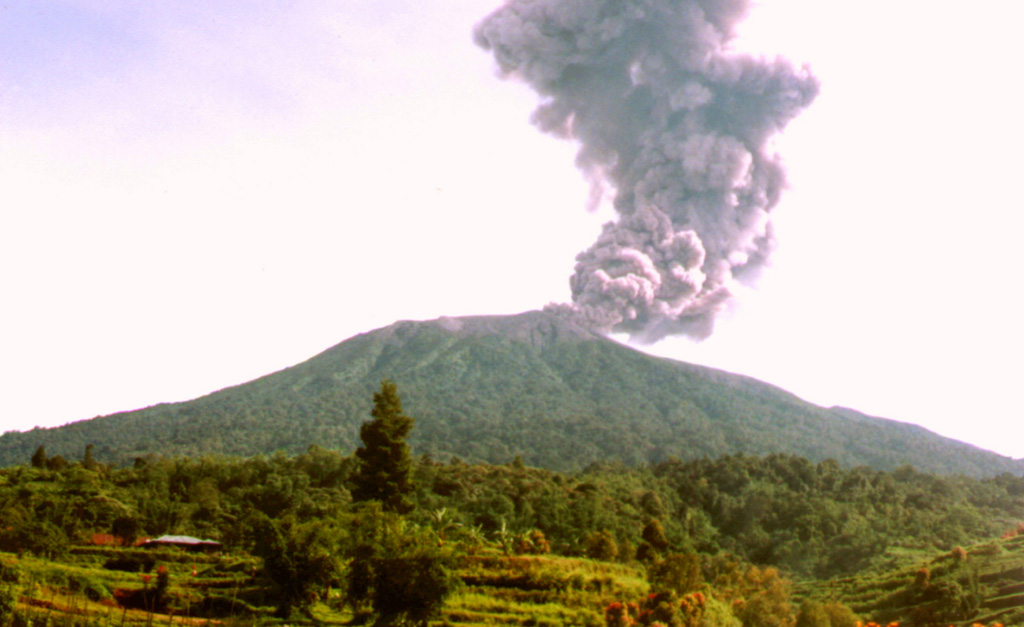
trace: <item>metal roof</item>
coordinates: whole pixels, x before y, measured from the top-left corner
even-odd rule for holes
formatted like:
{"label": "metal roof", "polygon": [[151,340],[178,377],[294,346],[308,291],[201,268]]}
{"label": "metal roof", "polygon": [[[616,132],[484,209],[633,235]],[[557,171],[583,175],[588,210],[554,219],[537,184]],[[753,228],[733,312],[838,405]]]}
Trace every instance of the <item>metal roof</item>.
{"label": "metal roof", "polygon": [[182,544],[192,545],[213,544],[218,545],[221,543],[211,540],[203,540],[198,538],[187,536],[179,536],[166,535],[150,540],[151,543],[159,543]]}

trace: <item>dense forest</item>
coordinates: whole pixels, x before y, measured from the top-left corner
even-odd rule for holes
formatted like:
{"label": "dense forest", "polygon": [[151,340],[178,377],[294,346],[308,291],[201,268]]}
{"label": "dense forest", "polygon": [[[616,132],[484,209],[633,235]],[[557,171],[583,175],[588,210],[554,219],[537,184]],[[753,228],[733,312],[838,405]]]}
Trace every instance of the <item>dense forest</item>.
{"label": "dense forest", "polygon": [[[693,624],[787,625],[801,617],[791,582],[849,581],[850,576],[897,571],[1013,532],[1024,518],[1024,478],[1006,474],[984,479],[923,473],[908,467],[886,472],[781,454],[666,461],[651,465],[594,464],[579,472],[565,473],[527,466],[519,456],[499,465],[411,456],[405,441],[413,422],[386,422],[404,416],[393,384],[375,395],[374,420],[363,423],[361,447],[353,455],[312,445],[302,454],[246,457],[139,457],[129,466],[117,467],[97,461],[90,446],[73,462],[39,447],[23,464],[0,470],[0,551],[57,562],[82,558],[96,534],[106,534],[126,545],[121,556],[103,553],[105,567],[133,569],[156,564],[155,554],[129,548],[141,538],[170,534],[216,539],[230,555],[252,560],[250,593],[232,599],[232,608],[274,607],[271,613],[285,618],[296,608],[310,621],[317,590],[333,589],[353,620],[428,621],[458,586],[481,585],[495,576],[484,565],[499,569],[520,563],[519,586],[539,562],[500,562],[520,556],[543,555],[549,564],[606,564],[640,574],[649,593],[613,583],[629,576],[612,577],[601,594],[654,594],[645,601],[622,598],[602,616],[606,624]],[[947,609],[916,617],[919,623],[969,618],[980,605],[981,591],[967,578],[940,595],[938,568],[919,602]],[[853,611],[838,599],[808,593],[806,615],[850,617]],[[387,607],[387,597],[408,597],[413,589],[420,591],[419,607]],[[719,617],[697,622],[698,609]],[[768,604],[754,611],[738,599]],[[133,602],[122,590],[121,604]]]}
{"label": "dense forest", "polygon": [[73,423],[63,427],[0,435],[0,466],[22,463],[42,444],[51,456],[78,457],[89,443],[97,460],[124,466],[151,453],[195,458],[212,455],[250,456],[281,451],[293,456],[304,452],[310,443],[350,452],[359,444],[359,426],[365,420],[369,399],[384,377],[400,385],[404,403],[418,423],[408,439],[414,454],[500,464],[520,455],[527,465],[576,473],[595,462],[619,461],[632,466],[657,464],[670,459],[691,460],[741,453],[758,456],[784,452],[817,462],[832,459],[848,468],[863,465],[892,471],[908,463],[923,471],[984,477],[1008,472],[1024,476],[1024,463],[937,435],[918,426],[866,416],[847,409],[817,407],[767,383],[705,367],[653,357],[540,311],[512,316],[485,316],[398,323],[345,341],[303,363],[262,378],[188,402],[168,404]]}
{"label": "dense forest", "polygon": [[[1024,479],[1009,475],[983,480],[922,474],[908,467],[891,472],[859,468],[845,470],[830,461],[815,464],[791,455],[756,457],[739,455],[691,462],[670,461],[646,468],[596,464],[574,475],[528,467],[516,459],[504,465],[467,464],[455,459],[442,463],[423,456],[412,460],[412,522],[425,526],[444,526],[490,537],[502,530],[515,535],[540,530],[556,554],[585,556],[588,536],[598,530],[611,533],[624,560],[646,551],[641,532],[647,523],[658,519],[671,548],[708,553],[727,551],[754,563],[775,566],[797,575],[824,578],[890,564],[912,551],[924,555],[998,535],[1024,518]],[[0,470],[0,548],[56,554],[98,532],[134,537],[180,534],[217,538],[230,544],[243,536],[247,517],[256,511],[271,518],[328,519],[352,504],[352,479],[357,460],[313,445],[306,453],[290,457],[282,454],[244,458],[141,458],[131,467],[115,468],[87,460],[57,468],[15,467]]]}

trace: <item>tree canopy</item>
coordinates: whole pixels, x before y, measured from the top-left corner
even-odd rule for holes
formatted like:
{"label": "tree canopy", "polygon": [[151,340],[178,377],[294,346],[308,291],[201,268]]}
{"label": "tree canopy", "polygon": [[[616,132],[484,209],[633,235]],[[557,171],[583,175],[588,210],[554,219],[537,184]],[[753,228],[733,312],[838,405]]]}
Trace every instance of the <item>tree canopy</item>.
{"label": "tree canopy", "polygon": [[380,501],[386,511],[402,514],[409,512],[414,508],[410,496],[413,490],[412,479],[412,460],[406,439],[414,423],[414,419],[404,414],[396,383],[385,379],[381,385],[381,391],[373,395],[374,407],[371,413],[374,419],[363,424],[359,433],[364,444],[355,453],[359,463],[353,482],[354,486],[352,493],[354,501]]}

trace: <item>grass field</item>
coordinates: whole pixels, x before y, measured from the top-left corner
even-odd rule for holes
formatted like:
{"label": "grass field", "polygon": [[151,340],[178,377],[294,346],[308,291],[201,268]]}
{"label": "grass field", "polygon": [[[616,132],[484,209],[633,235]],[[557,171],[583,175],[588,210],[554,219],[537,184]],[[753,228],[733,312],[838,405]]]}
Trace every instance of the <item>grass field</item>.
{"label": "grass field", "polygon": [[[913,565],[897,569],[826,581],[804,582],[796,586],[797,597],[821,600],[838,600],[847,604],[858,614],[884,625],[892,621],[905,621],[916,611],[938,609],[959,591],[963,611],[954,623],[963,625],[982,624],[1024,625],[1024,534],[980,543],[937,556],[917,560]],[[929,593],[940,588],[947,594]]]}
{"label": "grass field", "polygon": [[[17,590],[15,610],[0,627],[131,627],[192,624],[268,625],[280,622],[271,617],[274,610],[255,577],[257,562],[250,558],[196,555],[173,551],[146,553],[131,549],[81,547],[59,561],[0,553],[0,579]],[[534,627],[577,625],[598,627],[603,624],[602,610],[611,600],[640,597],[648,590],[641,568],[577,558],[506,556],[496,553],[461,557],[457,574],[462,583],[447,603],[437,623],[462,626],[507,625]],[[347,624],[353,619],[351,612],[341,607],[339,591],[328,591],[313,607],[313,616],[320,624]],[[155,589],[156,571],[163,566],[170,581],[159,607],[151,594]],[[296,617],[290,624],[312,623],[308,619]],[[138,573],[110,567],[127,568],[137,564]]]}

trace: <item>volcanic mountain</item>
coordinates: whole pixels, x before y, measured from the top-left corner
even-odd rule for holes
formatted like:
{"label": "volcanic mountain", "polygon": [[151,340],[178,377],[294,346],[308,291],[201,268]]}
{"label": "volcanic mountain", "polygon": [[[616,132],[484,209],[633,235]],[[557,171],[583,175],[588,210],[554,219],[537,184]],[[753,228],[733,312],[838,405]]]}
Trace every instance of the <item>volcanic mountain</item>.
{"label": "volcanic mountain", "polygon": [[467,461],[507,462],[519,454],[527,464],[562,470],[580,469],[593,462],[616,461],[634,464],[737,453],[753,454],[788,453],[818,461],[830,458],[845,466],[866,465],[885,470],[909,464],[924,471],[982,476],[1008,472],[1024,475],[1024,460],[1014,460],[899,422],[866,416],[850,409],[817,407],[767,383],[709,368],[650,356],[548,313],[535,311],[509,316],[446,317],[426,322],[404,321],[350,338],[301,364],[188,402],[168,404],[76,422],[66,426],[0,435],[0,465],[26,463],[39,445],[70,460],[79,458],[90,443],[98,460],[125,464],[146,454],[172,455],[296,453],[314,444],[348,453],[359,445],[358,427],[369,418],[372,396],[386,377],[396,382],[407,414],[417,419],[410,440],[414,452],[445,462],[454,455]]}

